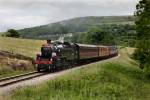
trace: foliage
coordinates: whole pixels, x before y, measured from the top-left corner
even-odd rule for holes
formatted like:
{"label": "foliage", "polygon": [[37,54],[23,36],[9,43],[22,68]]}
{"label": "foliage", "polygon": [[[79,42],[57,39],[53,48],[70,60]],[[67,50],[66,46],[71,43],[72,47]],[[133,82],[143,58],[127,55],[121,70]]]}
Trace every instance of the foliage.
{"label": "foliage", "polygon": [[4,34],[2,35],[8,37],[12,37],[19,38],[20,36],[20,34],[17,30],[13,29],[8,29],[8,31]]}
{"label": "foliage", "polygon": [[135,45],[136,35],[135,30],[135,26],[133,25],[118,25],[112,24],[114,25],[99,25],[92,28],[87,32],[81,33],[77,33],[73,34],[73,37],[71,38],[72,42],[84,43],[93,44],[98,44],[111,45],[115,44],[120,45],[129,46],[133,47]]}
{"label": "foliage", "polygon": [[114,43],[113,38],[114,37],[110,36],[112,35],[105,32],[101,31],[101,29],[95,27],[93,28],[88,31],[86,36],[84,37],[86,38],[85,42],[89,44],[107,44],[105,45],[113,44]]}
{"label": "foliage", "polygon": [[142,68],[146,68],[148,72],[148,69],[150,74],[150,1],[148,0],[140,0],[136,7],[137,10],[135,15],[137,16],[136,26],[137,36],[137,49],[134,55],[136,59],[140,62],[140,67]]}
{"label": "foliage", "polygon": [[103,32],[98,28],[92,28],[92,29],[88,31],[86,39],[87,43],[94,44],[98,44],[103,40],[105,35],[107,34]]}

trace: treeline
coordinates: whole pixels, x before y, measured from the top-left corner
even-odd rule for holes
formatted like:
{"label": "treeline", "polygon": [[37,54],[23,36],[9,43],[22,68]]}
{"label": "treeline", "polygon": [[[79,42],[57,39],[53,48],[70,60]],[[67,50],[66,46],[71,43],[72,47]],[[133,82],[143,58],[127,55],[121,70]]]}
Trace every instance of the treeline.
{"label": "treeline", "polygon": [[91,28],[91,29],[87,31],[89,32],[79,33],[73,34],[73,37],[71,39],[72,42],[84,43],[89,44],[97,44],[110,45],[114,45],[114,44],[118,45],[131,46],[131,47],[135,46],[136,38],[135,25],[131,25],[125,24],[127,25],[109,25],[95,26]]}

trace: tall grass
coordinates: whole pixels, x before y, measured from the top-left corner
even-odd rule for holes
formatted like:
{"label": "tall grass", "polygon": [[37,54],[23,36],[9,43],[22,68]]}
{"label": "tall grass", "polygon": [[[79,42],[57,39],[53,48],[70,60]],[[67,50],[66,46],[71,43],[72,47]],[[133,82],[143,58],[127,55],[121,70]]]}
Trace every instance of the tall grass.
{"label": "tall grass", "polygon": [[[27,66],[27,68],[25,69],[21,69],[23,68],[19,69],[19,68],[14,69],[10,66],[8,66],[0,64],[0,78],[2,78],[16,75],[30,72],[35,70],[33,66]],[[1,100],[1,99],[0,98],[0,100]]]}
{"label": "tall grass", "polygon": [[[88,65],[85,67],[81,69],[73,71],[53,80],[51,80],[43,84],[31,87],[28,87],[21,89],[16,90],[11,96],[13,100],[149,100],[150,98],[150,80],[146,77],[145,77],[143,72],[137,67],[137,63],[128,57],[127,53],[128,54],[126,49],[122,49],[120,53],[122,54],[119,58],[110,60]],[[134,50],[132,50],[128,48],[128,52],[132,51]]]}

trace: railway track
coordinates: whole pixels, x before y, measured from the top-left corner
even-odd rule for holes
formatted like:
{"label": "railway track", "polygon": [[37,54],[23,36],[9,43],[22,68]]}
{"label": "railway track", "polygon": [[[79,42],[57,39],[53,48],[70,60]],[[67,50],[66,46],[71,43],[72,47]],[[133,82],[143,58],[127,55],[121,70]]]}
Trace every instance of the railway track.
{"label": "railway track", "polygon": [[[40,73],[36,71],[28,73],[25,74],[22,74],[14,76],[4,78],[0,79],[0,87],[4,87],[10,85],[23,81],[38,77],[44,75],[49,74],[47,73],[43,72],[45,73]],[[101,60],[107,59],[105,58],[102,59],[98,59],[92,60],[90,62],[90,60],[87,62],[83,61],[83,63],[81,60],[80,64],[78,64],[75,66],[73,67],[79,67],[79,66],[88,64],[94,62]]]}
{"label": "railway track", "polygon": [[45,73],[38,73],[36,70],[35,72],[25,73],[27,74],[22,74],[14,76],[4,78],[0,79],[0,87],[9,86],[7,85],[15,84],[15,83],[27,80],[37,77],[47,74]]}

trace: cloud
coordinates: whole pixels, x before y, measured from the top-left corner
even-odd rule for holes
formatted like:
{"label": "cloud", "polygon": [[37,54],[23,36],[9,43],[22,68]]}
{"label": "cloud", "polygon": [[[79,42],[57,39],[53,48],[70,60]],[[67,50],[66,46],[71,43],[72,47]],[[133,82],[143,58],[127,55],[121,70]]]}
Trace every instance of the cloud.
{"label": "cloud", "polygon": [[18,29],[28,27],[34,26],[47,24],[52,22],[59,21],[65,19],[76,17],[85,16],[102,16],[121,15],[126,15],[133,14],[135,10],[135,7],[136,3],[140,0],[102,0],[104,1],[98,0],[0,0],[0,24],[0,31],[4,31],[10,28],[14,28]]}

